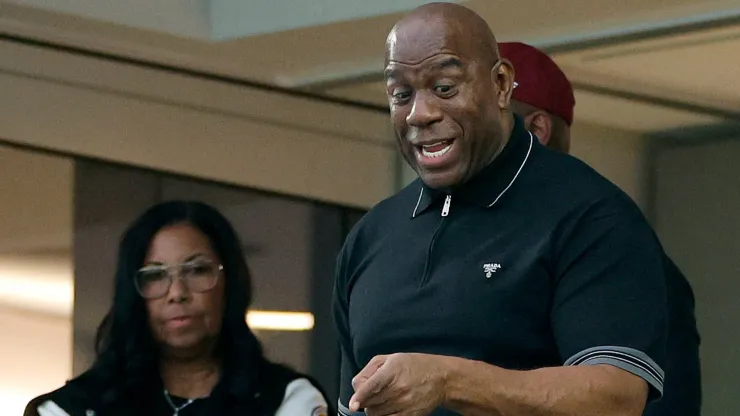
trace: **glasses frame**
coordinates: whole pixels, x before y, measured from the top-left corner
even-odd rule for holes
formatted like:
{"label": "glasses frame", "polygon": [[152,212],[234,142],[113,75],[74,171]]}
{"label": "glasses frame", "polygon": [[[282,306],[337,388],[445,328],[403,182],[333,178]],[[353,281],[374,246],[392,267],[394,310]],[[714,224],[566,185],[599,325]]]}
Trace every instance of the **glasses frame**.
{"label": "glasses frame", "polygon": [[[204,293],[214,289],[218,282],[224,270],[224,266],[213,261],[209,260],[201,260],[186,262],[180,264],[168,266],[143,267],[137,271],[133,279],[135,288],[138,294],[143,298],[147,300],[160,299],[168,295],[174,281],[173,275],[182,282],[189,292],[194,293]],[[182,268],[187,265],[201,264],[202,263],[216,266],[215,277],[211,286],[203,290],[194,290],[186,283],[186,279],[183,277]],[[143,291],[139,284],[138,274],[148,269],[164,270],[168,279],[166,288],[161,295],[148,297],[143,294]]]}

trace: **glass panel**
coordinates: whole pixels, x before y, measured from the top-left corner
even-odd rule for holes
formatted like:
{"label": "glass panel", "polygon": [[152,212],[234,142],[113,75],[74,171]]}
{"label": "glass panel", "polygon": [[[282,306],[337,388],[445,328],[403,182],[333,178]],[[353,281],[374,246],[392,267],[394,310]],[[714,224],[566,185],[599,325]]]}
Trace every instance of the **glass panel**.
{"label": "glass panel", "polygon": [[74,232],[75,296],[74,305],[74,361],[73,370],[76,375],[88,369],[94,359],[94,341],[97,328],[111,304],[113,284],[119,238],[132,221],[158,199],[159,183],[157,174],[136,169],[80,160],[75,163],[74,212],[75,221]]}

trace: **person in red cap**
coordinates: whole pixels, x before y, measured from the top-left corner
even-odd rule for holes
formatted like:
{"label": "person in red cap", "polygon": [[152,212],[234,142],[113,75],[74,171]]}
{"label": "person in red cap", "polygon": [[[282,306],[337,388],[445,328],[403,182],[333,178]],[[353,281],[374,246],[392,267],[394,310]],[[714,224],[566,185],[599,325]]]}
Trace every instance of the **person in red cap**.
{"label": "person in red cap", "polygon": [[498,44],[501,55],[513,63],[515,71],[515,82],[511,100],[512,110],[523,117],[529,130],[535,134],[543,145],[568,153],[570,148],[570,127],[573,122],[575,99],[571,83],[563,72],[550,57],[532,46],[517,42],[502,43]]}
{"label": "person in red cap", "polygon": [[[566,75],[548,55],[534,47],[520,42],[499,43],[500,55],[511,62],[515,71],[515,87],[513,91],[511,104],[513,111],[524,118],[527,129],[537,136],[542,145],[568,154],[570,145],[570,127],[573,122],[575,100],[572,86]],[[694,313],[694,294],[688,281],[672,260],[666,256],[665,265],[669,320],[669,327],[666,352],[666,374],[663,397],[647,406],[644,416],[665,416],[669,415],[700,416],[702,397],[699,349],[700,339]]]}

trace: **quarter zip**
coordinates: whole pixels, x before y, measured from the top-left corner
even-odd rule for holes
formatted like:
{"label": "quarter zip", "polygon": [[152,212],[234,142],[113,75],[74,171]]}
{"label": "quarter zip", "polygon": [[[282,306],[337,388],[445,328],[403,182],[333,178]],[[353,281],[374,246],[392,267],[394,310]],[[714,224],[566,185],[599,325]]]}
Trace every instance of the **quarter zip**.
{"label": "quarter zip", "polygon": [[451,204],[451,195],[447,195],[444,202],[441,212],[441,218],[433,234],[428,248],[426,262],[425,261],[424,273],[420,282],[420,287],[424,285],[428,280],[432,270],[435,243],[441,233],[446,219],[449,215]]}
{"label": "quarter zip", "polygon": [[445,199],[441,214],[442,217],[446,217],[450,214],[449,213],[451,202],[451,195],[447,195]]}

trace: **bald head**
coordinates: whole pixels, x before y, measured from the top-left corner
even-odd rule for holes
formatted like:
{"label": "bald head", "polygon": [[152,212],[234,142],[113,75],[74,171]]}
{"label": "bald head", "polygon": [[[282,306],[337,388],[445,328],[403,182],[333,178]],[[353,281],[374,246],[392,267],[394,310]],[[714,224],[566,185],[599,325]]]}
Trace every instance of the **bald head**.
{"label": "bald head", "polygon": [[388,36],[386,43],[386,64],[400,59],[404,62],[417,63],[425,58],[424,54],[427,50],[435,48],[441,51],[452,52],[466,58],[483,63],[490,68],[499,60],[497,41],[486,21],[473,11],[463,6],[452,3],[429,3],[415,9],[395,25]]}
{"label": "bald head", "polygon": [[508,140],[514,121],[508,109],[513,83],[513,70],[507,61],[499,59],[496,39],[485,21],[473,11],[460,5],[448,3],[432,3],[417,8],[395,25],[387,38],[384,71],[392,121],[403,156],[427,185],[433,188],[452,188],[470,180],[499,154]]}

